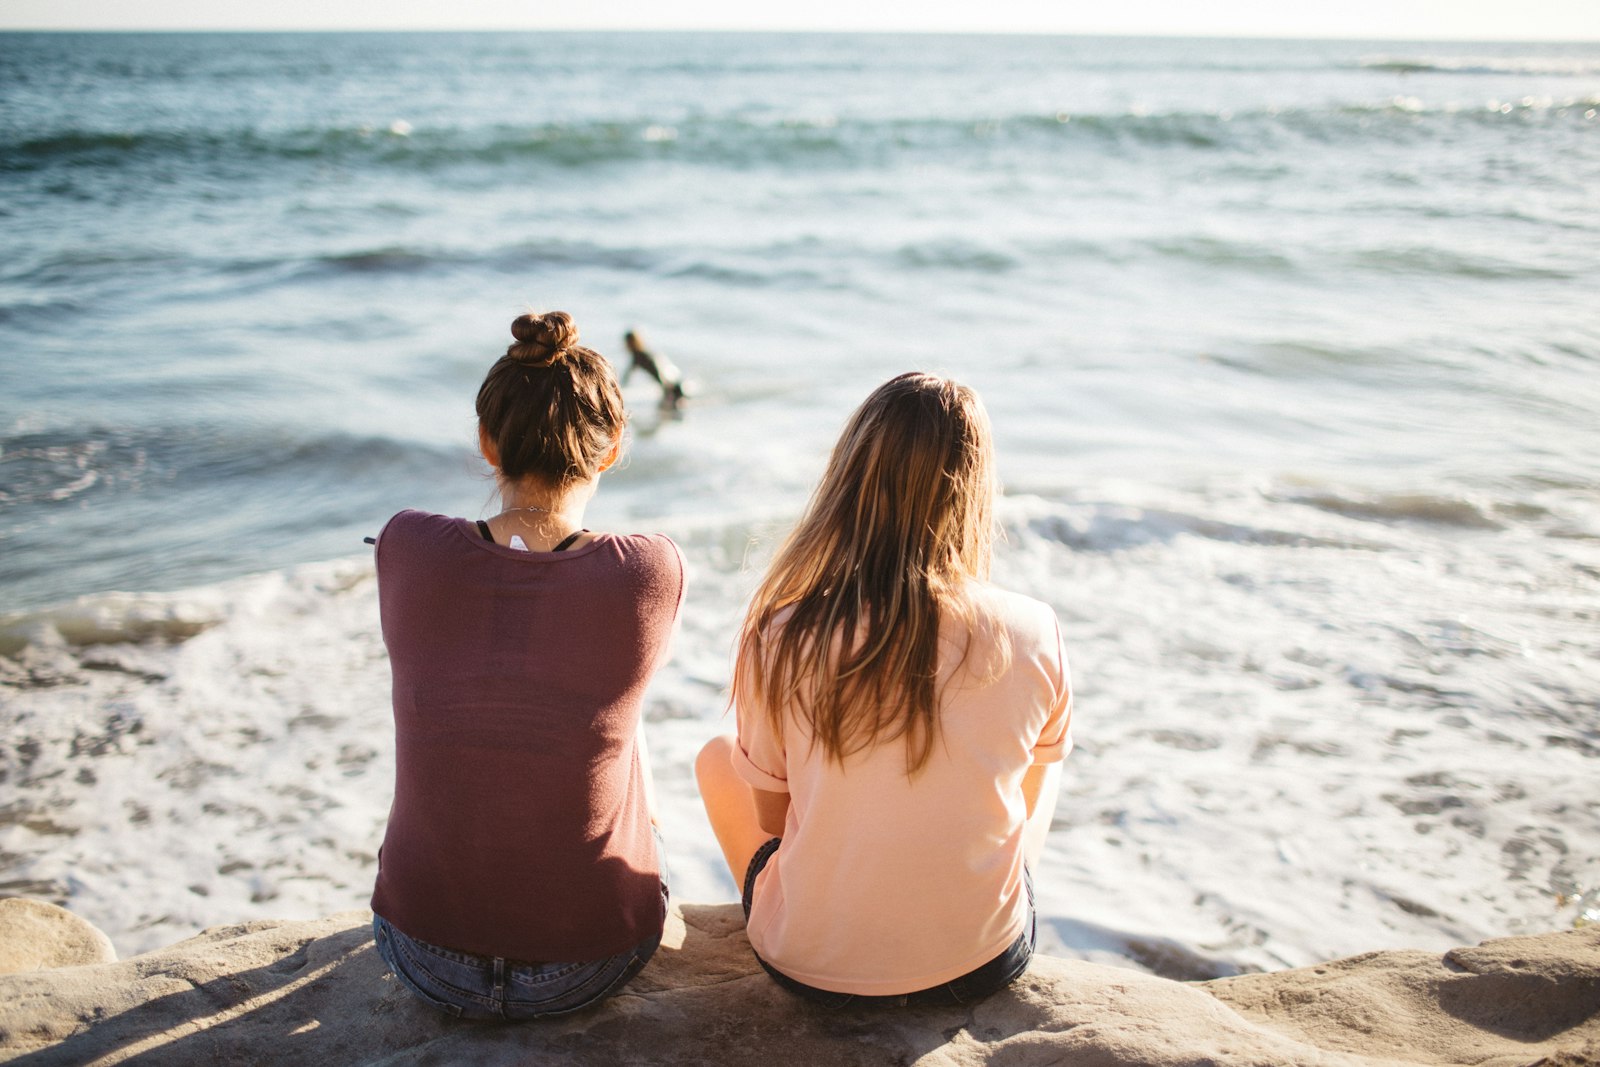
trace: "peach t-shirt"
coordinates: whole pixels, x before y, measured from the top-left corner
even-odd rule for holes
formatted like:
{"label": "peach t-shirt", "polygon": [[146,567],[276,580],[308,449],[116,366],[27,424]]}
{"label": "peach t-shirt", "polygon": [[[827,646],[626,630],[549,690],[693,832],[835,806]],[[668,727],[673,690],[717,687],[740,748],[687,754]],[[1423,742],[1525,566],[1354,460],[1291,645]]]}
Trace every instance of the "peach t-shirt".
{"label": "peach t-shirt", "polygon": [[[962,638],[949,621],[942,639],[940,737],[928,762],[914,779],[907,779],[903,738],[848,757],[842,767],[812,744],[805,724],[788,714],[781,736],[773,731],[763,708],[738,707],[739,743],[732,757],[737,772],[753,787],[791,795],[782,845],[756,879],[747,934],[761,958],[786,975],[820,989],[865,995],[905,994],[955,979],[996,957],[1018,937],[1026,920],[1022,835],[1027,809],[1020,785],[1029,766],[1063,760],[1071,747],[1069,672],[1055,617],[1047,604],[975,583],[970,590],[980,610],[966,663],[951,681]],[[1011,662],[996,676],[995,666],[1009,636]]]}

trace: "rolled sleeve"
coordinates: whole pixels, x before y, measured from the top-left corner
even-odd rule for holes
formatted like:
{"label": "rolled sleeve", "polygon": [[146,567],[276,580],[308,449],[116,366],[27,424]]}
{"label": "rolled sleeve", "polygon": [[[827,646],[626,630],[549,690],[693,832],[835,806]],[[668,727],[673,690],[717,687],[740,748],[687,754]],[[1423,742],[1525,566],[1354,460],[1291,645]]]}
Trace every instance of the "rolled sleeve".
{"label": "rolled sleeve", "polygon": [[768,716],[763,713],[749,713],[742,706],[737,710],[738,731],[737,742],[730,754],[730,760],[737,774],[753,787],[771,792],[788,793],[789,787],[786,772],[786,756],[782,738],[774,736]]}
{"label": "rolled sleeve", "polygon": [[789,788],[787,779],[774,774],[760,767],[740,742],[730,753],[730,759],[736,772],[745,781],[753,787],[771,792],[787,793]]}
{"label": "rolled sleeve", "polygon": [[1056,632],[1055,694],[1048,716],[1037,740],[1031,751],[1031,760],[1035,765],[1063,761],[1073,748],[1071,724],[1073,703],[1070,670],[1057,623]]}

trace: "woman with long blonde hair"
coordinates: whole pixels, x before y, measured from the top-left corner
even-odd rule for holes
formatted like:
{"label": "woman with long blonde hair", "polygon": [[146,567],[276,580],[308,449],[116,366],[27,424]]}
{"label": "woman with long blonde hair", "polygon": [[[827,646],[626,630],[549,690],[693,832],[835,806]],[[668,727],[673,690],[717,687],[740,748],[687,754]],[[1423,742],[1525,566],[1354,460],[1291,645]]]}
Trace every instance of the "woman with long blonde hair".
{"label": "woman with long blonde hair", "polygon": [[1070,748],[1070,681],[1058,626],[1047,604],[988,585],[996,482],[987,415],[973,390],[935,375],[908,372],[880,386],[850,418],[803,516],[778,552],[754,596],[739,638],[732,690],[739,732],[709,741],[696,763],[706,810],[736,882],[741,880],[750,941],[763,967],[785,988],[832,1006],[861,1002],[944,1004],[972,1001],[1004,987],[1027,968],[1035,938],[1031,882],[1059,791],[1059,764]]}

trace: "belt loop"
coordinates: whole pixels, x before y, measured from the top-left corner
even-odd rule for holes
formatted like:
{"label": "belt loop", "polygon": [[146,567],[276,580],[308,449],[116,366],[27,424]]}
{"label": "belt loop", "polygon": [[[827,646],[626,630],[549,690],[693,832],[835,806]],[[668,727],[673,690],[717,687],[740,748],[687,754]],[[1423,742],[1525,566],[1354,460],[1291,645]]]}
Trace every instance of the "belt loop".
{"label": "belt loop", "polygon": [[493,957],[493,997],[497,1009],[503,1017],[505,1013],[505,959],[501,957]]}

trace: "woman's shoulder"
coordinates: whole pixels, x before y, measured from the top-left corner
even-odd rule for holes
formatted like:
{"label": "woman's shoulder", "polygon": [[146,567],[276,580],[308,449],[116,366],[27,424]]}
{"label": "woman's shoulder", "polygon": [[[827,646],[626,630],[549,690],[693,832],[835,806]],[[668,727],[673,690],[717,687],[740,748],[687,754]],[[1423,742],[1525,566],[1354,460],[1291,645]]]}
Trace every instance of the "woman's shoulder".
{"label": "woman's shoulder", "polygon": [[601,536],[616,544],[624,553],[635,556],[644,561],[682,569],[683,557],[681,550],[669,536],[663,533],[608,533]]}
{"label": "woman's shoulder", "polygon": [[626,534],[606,534],[596,540],[611,544],[628,570],[639,575],[649,583],[669,587],[681,602],[687,567],[682,552],[670,537],[661,533],[630,533]]}
{"label": "woman's shoulder", "polygon": [[395,514],[385,523],[376,540],[380,552],[386,540],[390,542],[453,532],[464,520],[417,509],[405,509]]}
{"label": "woman's shoulder", "polygon": [[968,594],[977,613],[1005,632],[1013,644],[1035,641],[1054,647],[1058,640],[1058,625],[1054,609],[1048,604],[1031,596],[998,587],[985,582],[973,582],[968,588]]}
{"label": "woman's shoulder", "polygon": [[1052,706],[1070,697],[1070,669],[1055,610],[1047,603],[1030,596],[978,582],[971,591],[975,620],[975,648],[992,650],[993,659],[978,661],[994,664],[1001,673],[1020,670],[1016,677],[1034,679],[1048,690],[1047,704]]}

